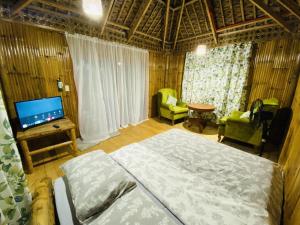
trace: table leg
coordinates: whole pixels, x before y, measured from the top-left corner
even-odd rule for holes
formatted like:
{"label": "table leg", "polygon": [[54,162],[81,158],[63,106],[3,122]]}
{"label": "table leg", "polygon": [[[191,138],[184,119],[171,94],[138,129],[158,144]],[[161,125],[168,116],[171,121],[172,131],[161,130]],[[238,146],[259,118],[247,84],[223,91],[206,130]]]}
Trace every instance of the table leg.
{"label": "table leg", "polygon": [[31,173],[33,172],[33,166],[32,159],[30,155],[28,144],[26,140],[22,140],[20,143],[25,159],[26,163],[28,167],[28,172]]}
{"label": "table leg", "polygon": [[73,155],[76,156],[78,152],[77,150],[76,137],[75,129],[74,128],[70,130],[71,137],[72,143],[72,147]]}

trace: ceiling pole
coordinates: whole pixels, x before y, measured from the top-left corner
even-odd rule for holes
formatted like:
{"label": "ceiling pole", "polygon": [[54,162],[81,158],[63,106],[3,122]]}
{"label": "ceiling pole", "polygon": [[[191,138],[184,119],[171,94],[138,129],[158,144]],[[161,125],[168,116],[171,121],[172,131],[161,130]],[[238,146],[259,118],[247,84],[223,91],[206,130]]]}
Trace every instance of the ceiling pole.
{"label": "ceiling pole", "polygon": [[240,6],[242,18],[243,21],[245,21],[245,17],[244,8],[244,0],[240,0]]}
{"label": "ceiling pole", "polygon": [[150,30],[150,32],[153,31],[152,28],[153,25],[155,25],[156,20],[155,20],[158,14],[159,15],[161,12],[162,8],[160,6],[159,9],[156,10],[154,17],[150,25],[145,33],[149,34],[148,33]]}
{"label": "ceiling pole", "polygon": [[136,0],[133,0],[128,11],[124,21],[123,23],[126,24],[127,20],[129,18],[129,14],[130,15],[134,5],[135,1]]}
{"label": "ceiling pole", "polygon": [[165,48],[165,44],[167,33],[168,28],[169,16],[170,0],[167,0],[166,5],[166,10],[164,24],[164,31],[163,38],[163,42],[162,46],[164,50]]}
{"label": "ceiling pole", "polygon": [[222,4],[222,0],[219,0],[219,5],[221,13],[222,20],[223,24],[223,26],[227,26],[226,25],[224,14],[223,5]]}
{"label": "ceiling pole", "polygon": [[200,33],[202,33],[202,29],[200,24],[199,19],[197,15],[196,11],[193,4],[192,6],[191,4],[194,15],[195,13],[196,20]]}
{"label": "ceiling pole", "polygon": [[299,19],[300,19],[300,11],[299,7],[295,2],[288,0],[277,0],[280,4],[293,14],[295,16]]}
{"label": "ceiling pole", "polygon": [[137,29],[141,22],[149,7],[152,1],[153,0],[144,0],[144,2],[142,6],[139,9],[135,17],[131,26],[131,28],[128,33],[128,42],[131,41],[132,38]]}
{"label": "ceiling pole", "polygon": [[[154,34],[153,33],[153,31],[154,33],[157,28],[157,26],[161,25],[161,19],[162,18],[158,18],[157,21],[154,26],[153,30],[150,30],[150,35]],[[159,9],[159,14],[161,14],[163,10],[162,7]],[[158,33],[160,33],[160,30],[162,29],[160,29]],[[161,28],[162,26],[159,27]],[[155,19],[154,21],[156,21]]]}
{"label": "ceiling pole", "polygon": [[212,35],[213,33],[213,38],[216,45],[218,43],[216,31],[216,25],[213,12],[213,8],[211,2],[211,0],[204,0],[207,14],[208,16],[211,29]]}
{"label": "ceiling pole", "polygon": [[[141,30],[144,31],[144,29],[147,34],[147,32],[150,28],[152,25],[153,22],[154,24],[155,19],[159,12],[158,10],[157,12],[157,8],[161,8],[159,4],[156,4],[153,8],[147,20],[151,20],[149,21],[153,20],[152,21],[150,25],[147,29],[146,31],[146,24],[143,26]],[[155,11],[155,15],[154,13]]]}
{"label": "ceiling pole", "polygon": [[169,28],[169,35],[168,40],[171,40],[172,29],[173,25],[174,16],[175,12],[173,11],[172,10],[171,22]]}
{"label": "ceiling pole", "polygon": [[64,5],[59,3],[46,1],[47,0],[35,0],[35,1],[40,3],[43,4],[59,9],[64,11],[68,11],[84,16],[86,16],[83,11],[77,8],[72,7]]}
{"label": "ceiling pole", "polygon": [[204,21],[205,19],[206,30],[209,31],[209,28],[208,23],[206,18],[205,13],[202,2],[202,0],[198,0],[200,5],[201,11],[203,15]]}
{"label": "ceiling pole", "polygon": [[124,0],[122,4],[121,8],[118,14],[116,21],[118,22],[119,19],[121,15],[126,4],[126,0]]}
{"label": "ceiling pole", "polygon": [[282,27],[288,32],[292,32],[292,28],[281,16],[281,15],[271,9],[265,4],[263,0],[250,0],[250,2],[251,2],[262,11],[269,16],[277,23]]}
{"label": "ceiling pole", "polygon": [[190,25],[192,29],[194,35],[196,35],[196,33],[193,25],[188,11],[187,7],[185,7],[186,14]]}
{"label": "ceiling pole", "polygon": [[175,36],[173,48],[174,50],[176,47],[176,45],[178,37],[179,30],[181,23],[183,12],[185,5],[185,0],[182,0],[182,3],[180,11],[179,18],[175,34]]}
{"label": "ceiling pole", "polygon": [[33,0],[20,0],[12,7],[11,11],[11,15],[13,15],[13,16],[17,14],[23,9],[33,2]]}
{"label": "ceiling pole", "polygon": [[110,1],[107,8],[105,9],[106,13],[105,11],[103,21],[101,24],[101,28],[100,35],[103,35],[105,28],[106,25],[110,14],[113,7],[114,1],[115,0],[110,0]]}
{"label": "ceiling pole", "polygon": [[233,7],[232,0],[229,0],[230,11],[231,13],[232,24],[236,23],[235,22],[234,13]]}

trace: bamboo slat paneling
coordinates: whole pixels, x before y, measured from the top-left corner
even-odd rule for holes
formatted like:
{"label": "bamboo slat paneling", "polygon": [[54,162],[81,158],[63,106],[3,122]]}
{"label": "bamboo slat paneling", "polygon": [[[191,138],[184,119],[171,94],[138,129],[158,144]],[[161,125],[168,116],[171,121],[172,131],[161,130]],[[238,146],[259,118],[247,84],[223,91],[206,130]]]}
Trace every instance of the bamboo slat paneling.
{"label": "bamboo slat paneling", "polygon": [[291,105],[298,78],[300,64],[300,60],[299,56],[300,52],[300,41],[293,39],[282,39],[280,40],[275,40],[257,44],[256,55],[254,61],[252,78],[253,77],[251,90],[248,105],[250,106],[253,101],[258,98],[268,98],[275,97],[279,100],[281,108]]}
{"label": "bamboo slat paneling", "polygon": [[157,93],[159,89],[164,88],[171,88],[176,89],[178,94],[178,99],[181,94],[181,88],[183,73],[184,66],[185,54],[168,54],[164,53],[150,52],[150,63],[149,73],[150,77],[149,82],[149,117],[153,117],[157,116]]}
{"label": "bamboo slat paneling", "polygon": [[300,79],[299,79],[295,95],[292,106],[293,115],[290,127],[280,156],[279,163],[284,166],[285,176],[285,193],[284,216],[284,225],[298,225],[300,221],[300,148],[299,150],[300,144]]}
{"label": "bamboo slat paneling", "polygon": [[157,102],[157,94],[158,90],[164,87],[164,82],[166,71],[166,63],[167,59],[166,55],[162,53],[150,52],[149,61],[149,113],[149,117],[155,117],[157,114],[157,106],[156,108]]}
{"label": "bamboo slat paneling", "polygon": [[182,81],[184,70],[185,58],[185,54],[182,54],[177,53],[170,55],[169,56],[168,67],[167,74],[165,80],[165,85],[166,87],[170,87],[177,90],[177,97],[180,98],[181,98],[182,86]]}
{"label": "bamboo slat paneling", "polygon": [[[0,22],[0,58],[1,80],[9,115],[11,119],[17,118],[14,107],[14,102],[31,99],[54,96],[62,96],[65,113],[73,122],[77,124],[77,94],[73,77],[73,73],[72,64],[67,44],[64,35],[56,32],[19,24],[4,22]],[[59,92],[57,88],[57,81],[58,77],[62,80],[64,84],[70,86],[70,92]]]}

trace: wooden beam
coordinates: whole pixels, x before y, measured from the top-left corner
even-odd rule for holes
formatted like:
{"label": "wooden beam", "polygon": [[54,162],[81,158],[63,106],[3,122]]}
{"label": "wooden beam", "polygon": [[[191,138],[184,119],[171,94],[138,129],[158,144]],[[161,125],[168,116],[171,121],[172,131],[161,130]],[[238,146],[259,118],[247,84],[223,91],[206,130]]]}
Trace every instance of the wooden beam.
{"label": "wooden beam", "polygon": [[202,3],[202,0],[198,0],[199,2],[202,14],[205,21],[206,29],[208,33],[209,29],[209,28],[205,13]]}
{"label": "wooden beam", "polygon": [[209,32],[208,33],[197,35],[193,37],[184,38],[177,41],[179,42],[177,43],[181,42],[194,39],[198,38],[202,37],[200,38],[207,36],[209,36],[213,33]]}
{"label": "wooden beam", "polygon": [[191,20],[190,17],[189,13],[186,6],[185,7],[185,11],[190,25],[192,29],[194,35],[196,35],[196,33]]}
{"label": "wooden beam", "polygon": [[183,36],[187,36],[186,35],[189,36],[190,36],[190,34],[187,29],[185,23],[184,19],[183,21],[182,19],[182,25],[184,29],[185,33],[183,34],[186,34]]}
{"label": "wooden beam", "polygon": [[52,2],[44,0],[34,0],[36,1],[43,4],[59,9],[59,10],[68,11],[81,15],[86,16],[82,10],[77,8],[72,7],[58,3],[54,2]]}
{"label": "wooden beam", "polygon": [[191,4],[194,15],[195,13],[196,20],[200,33],[202,33],[202,29],[200,24],[199,19],[197,15],[196,11],[193,4],[192,6]]}
{"label": "wooden beam", "polygon": [[158,10],[157,9],[154,17],[154,18],[151,23],[146,32],[147,34],[150,30],[151,31],[152,26],[155,24],[156,18],[158,14],[159,16],[160,11],[161,13],[162,8],[160,6]]}
{"label": "wooden beam", "polygon": [[[185,6],[186,6],[196,3],[198,0],[191,0],[187,2],[186,1]],[[181,6],[177,6],[179,7],[173,8],[174,11],[176,11],[181,9]]]}
{"label": "wooden beam", "polygon": [[223,24],[223,26],[227,26],[226,25],[224,14],[223,5],[222,4],[222,0],[219,0],[219,5],[221,13],[222,20]]}
{"label": "wooden beam", "polygon": [[245,21],[245,17],[244,8],[244,0],[240,0],[240,6],[242,18],[243,21]]}
{"label": "wooden beam", "polygon": [[277,24],[264,24],[266,25],[262,25],[248,28],[235,31],[228,32],[218,35],[221,37],[230,35],[235,34],[247,32],[257,30],[266,29],[264,28],[269,28],[274,27],[279,25]]}
{"label": "wooden beam", "polygon": [[265,4],[263,0],[250,0],[250,2],[251,2],[262,11],[273,19],[276,23],[282,27],[288,32],[292,32],[292,28],[281,16],[281,15],[271,9]]}
{"label": "wooden beam", "polygon": [[165,48],[165,44],[167,33],[168,27],[169,17],[170,1],[171,0],[167,0],[166,3],[166,10],[164,22],[164,28],[163,41],[162,46],[164,50]]}
{"label": "wooden beam", "polygon": [[[145,26],[147,23],[143,26],[141,30],[144,32],[144,30],[146,30],[146,34],[150,28],[151,27],[153,22],[154,22],[154,20],[156,17],[159,11],[157,11],[156,12],[157,8],[161,8],[159,4],[156,4],[152,10],[148,18],[146,19],[149,21],[153,20],[152,21],[150,25],[147,30],[145,28],[147,27]],[[152,18],[154,14],[153,14],[155,11],[156,13],[153,19]]]}
{"label": "wooden beam", "polygon": [[12,7],[11,11],[11,15],[15,15],[21,11],[23,9],[33,2],[33,0],[20,0],[18,1],[16,2],[18,3],[14,3],[16,4]]}
{"label": "wooden beam", "polygon": [[207,14],[208,16],[211,29],[212,35],[213,33],[213,38],[216,45],[218,43],[216,29],[216,25],[213,12],[213,7],[211,1],[212,0],[204,0],[205,5]]}
{"label": "wooden beam", "polygon": [[176,47],[178,36],[179,31],[181,23],[181,19],[182,19],[183,12],[185,5],[185,0],[182,0],[182,3],[180,12],[177,26],[175,34],[174,45],[173,44],[173,49],[177,48]]}
{"label": "wooden beam", "polygon": [[137,32],[135,33],[149,38],[159,41],[163,41],[161,39],[150,35],[139,31],[135,31]]}
{"label": "wooden beam", "polygon": [[116,22],[117,20],[117,23],[121,15],[126,4],[126,0],[124,0],[121,6],[121,8],[117,16]]}
{"label": "wooden beam", "polygon": [[169,27],[170,27],[169,30],[169,35],[168,39],[171,40],[172,30],[173,25],[174,17],[175,12],[173,10],[172,12],[171,23]]}
{"label": "wooden beam", "polygon": [[236,23],[235,22],[234,13],[233,7],[232,0],[229,0],[229,3],[231,15],[232,24]]}
{"label": "wooden beam", "polygon": [[299,19],[300,19],[300,9],[298,5],[298,4],[295,3],[295,2],[288,0],[277,0],[278,2],[290,12]]}
{"label": "wooden beam", "polygon": [[103,22],[101,24],[101,28],[100,35],[103,35],[105,27],[107,22],[112,9],[113,8],[114,0],[110,0],[108,4],[107,8],[106,8],[103,10],[107,12],[104,13],[104,17],[102,19]]}
{"label": "wooden beam", "polygon": [[116,23],[111,21],[107,21],[107,24],[114,26],[127,31],[131,29],[130,28],[121,24]]}
{"label": "wooden beam", "polygon": [[152,2],[152,0],[144,0],[143,4],[140,7],[137,13],[131,26],[131,28],[128,34],[128,41],[132,41],[131,40],[134,34],[141,22],[149,7]]}
{"label": "wooden beam", "polygon": [[[157,19],[157,20],[156,25],[155,23],[154,28],[151,32],[150,30],[150,35],[154,34],[153,33],[153,31],[154,33],[157,28],[157,26],[162,24],[161,21],[162,19],[160,18],[162,18],[160,14]],[[163,10],[162,6],[159,11],[159,14],[163,13],[162,12],[162,8]],[[154,20],[155,22],[156,20],[156,19]],[[162,27],[161,25],[160,27]]]}
{"label": "wooden beam", "polygon": [[230,25],[217,29],[217,33],[219,33],[232,29],[234,29],[242,27],[249,25],[255,24],[259,22],[263,22],[271,19],[269,18],[271,17],[266,16],[262,16],[264,17],[261,17],[254,19],[249,20],[238,23],[232,24],[234,25]]}
{"label": "wooden beam", "polygon": [[127,21],[129,17],[129,14],[130,16],[132,10],[135,3],[135,0],[133,0],[129,9],[129,11],[128,11],[124,21],[124,23],[125,25]]}

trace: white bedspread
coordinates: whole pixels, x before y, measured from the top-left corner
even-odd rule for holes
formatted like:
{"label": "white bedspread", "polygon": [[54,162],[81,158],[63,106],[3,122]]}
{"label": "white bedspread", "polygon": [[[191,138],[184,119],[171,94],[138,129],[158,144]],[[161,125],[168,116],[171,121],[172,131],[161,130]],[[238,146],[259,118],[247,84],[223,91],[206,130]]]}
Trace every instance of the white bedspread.
{"label": "white bedspread", "polygon": [[173,129],[169,131],[155,136],[142,142],[124,147],[110,155],[146,187],[152,193],[180,220],[187,225],[279,225],[282,201],[283,183],[281,171],[278,165],[266,159],[240,151],[236,149],[207,139],[191,133],[177,129]]}

